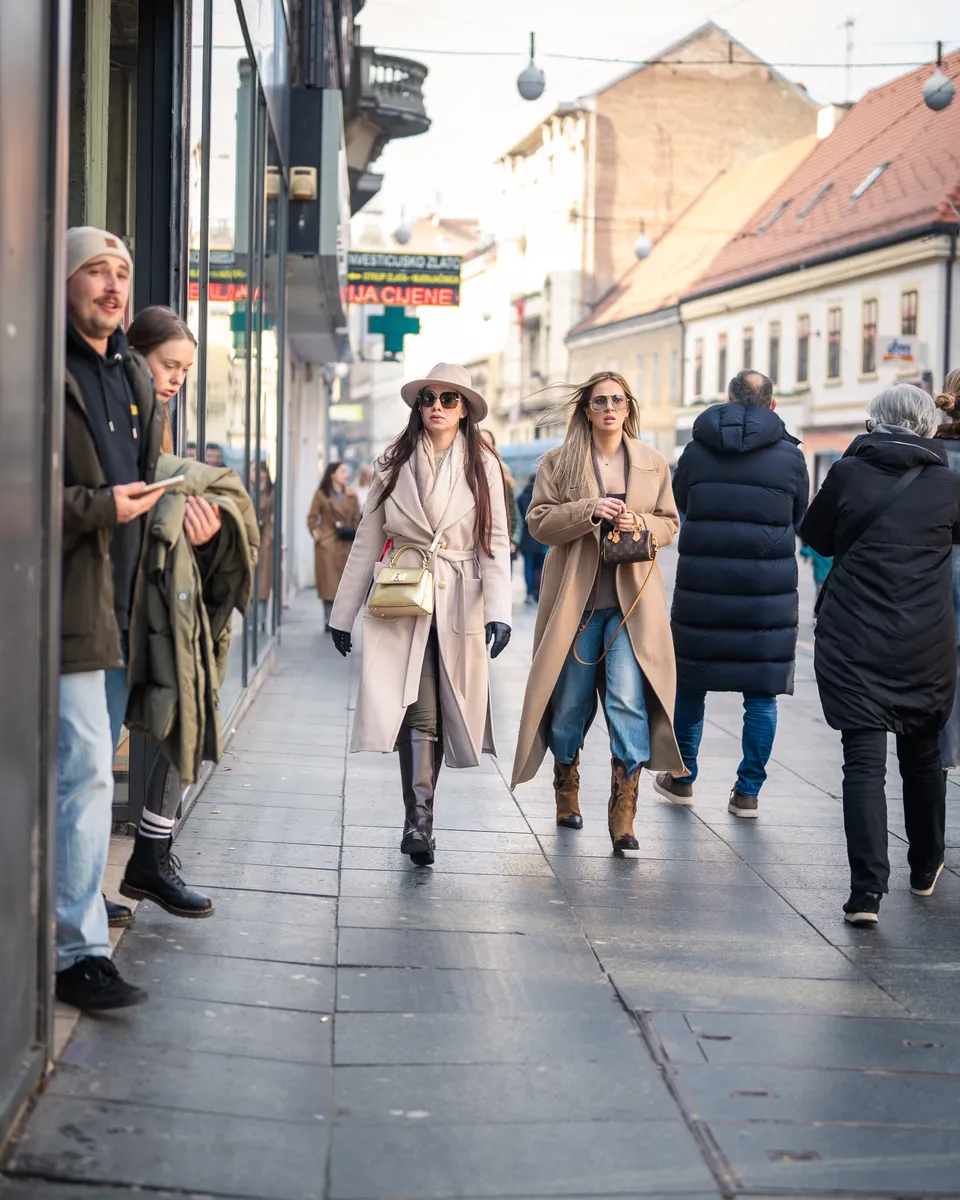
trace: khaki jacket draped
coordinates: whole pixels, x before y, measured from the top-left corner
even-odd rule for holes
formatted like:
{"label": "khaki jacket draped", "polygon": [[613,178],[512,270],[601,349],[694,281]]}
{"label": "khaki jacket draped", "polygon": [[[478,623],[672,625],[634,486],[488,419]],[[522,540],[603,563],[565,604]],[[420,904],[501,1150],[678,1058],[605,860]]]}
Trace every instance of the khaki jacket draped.
{"label": "khaki jacket draped", "polygon": [[[546,556],[534,641],[533,658],[525,694],[511,786],[533,779],[546,755],[551,696],[582,621],[592,601],[600,552],[600,527],[591,517],[600,492],[595,477],[562,496],[553,477],[559,449],[547,453],[539,469],[527,519],[532,536],[551,548]],[[659,565],[655,562],[624,564],[617,569],[617,589],[622,613],[627,613],[649,573],[651,578],[625,627],[644,677],[651,738],[649,769],[686,774],[673,731],[676,671],[672,637]],[[669,466],[662,455],[633,437],[625,439],[629,463],[626,496],[626,507],[641,516],[662,547],[672,542],[680,525],[672,490]]]}
{"label": "khaki jacket draped", "polygon": [[[511,625],[512,596],[509,545],[501,467],[493,454],[483,454],[490,491],[492,518],[491,556],[486,555],[475,543],[475,501],[465,475],[459,472],[441,526],[443,537],[433,565],[435,617],[441,665],[439,691],[446,764],[456,768],[477,766],[482,752],[496,754],[492,727],[485,625],[495,621]],[[371,616],[364,606],[373,581],[386,564],[381,559],[386,541],[392,541],[391,555],[403,546],[429,547],[435,535],[422,506],[412,458],[401,470],[394,491],[382,506],[377,501],[383,489],[383,464],[377,463],[369,497],[338,589],[331,619],[332,628],[349,631],[364,608],[361,677],[351,747],[351,751],[393,752],[406,708],[417,699],[422,666],[432,620],[430,616],[384,619]],[[408,551],[399,560],[404,565],[416,565],[420,556]]]}
{"label": "khaki jacket draped", "polygon": [[337,537],[336,530],[337,523],[356,529],[360,524],[361,512],[359,501],[355,491],[347,488],[342,495],[327,496],[318,488],[314,496],[307,520],[307,525],[315,542],[315,571],[318,596],[321,600],[332,601],[335,597],[340,580],[350,553],[352,542]]}

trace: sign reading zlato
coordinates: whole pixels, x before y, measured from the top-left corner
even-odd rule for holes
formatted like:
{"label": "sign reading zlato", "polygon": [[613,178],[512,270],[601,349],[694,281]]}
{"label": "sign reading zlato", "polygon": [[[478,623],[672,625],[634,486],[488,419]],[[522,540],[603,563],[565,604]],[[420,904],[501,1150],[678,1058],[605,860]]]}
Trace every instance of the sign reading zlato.
{"label": "sign reading zlato", "polygon": [[459,307],[462,257],[456,256],[423,255],[382,252],[349,252],[348,259],[347,303],[366,305]]}

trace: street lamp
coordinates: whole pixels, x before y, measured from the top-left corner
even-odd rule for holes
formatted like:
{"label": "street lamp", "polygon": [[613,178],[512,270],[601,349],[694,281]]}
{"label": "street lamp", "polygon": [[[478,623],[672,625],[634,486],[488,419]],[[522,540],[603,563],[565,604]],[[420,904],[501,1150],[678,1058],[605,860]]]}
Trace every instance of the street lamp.
{"label": "street lamp", "polygon": [[943,111],[950,105],[954,97],[955,91],[953,83],[942,71],[942,42],[938,41],[937,46],[937,68],[933,75],[923,84],[922,92],[924,101],[928,108],[935,112]]}
{"label": "street lamp", "polygon": [[530,38],[530,63],[519,75],[517,79],[518,90],[523,100],[534,101],[540,98],[545,88],[545,73],[534,63],[535,45],[535,34],[531,31]]}
{"label": "street lamp", "polygon": [[645,233],[645,223],[642,219],[640,222],[640,232],[633,245],[633,251],[636,258],[641,261],[647,258],[653,250],[653,242]]}

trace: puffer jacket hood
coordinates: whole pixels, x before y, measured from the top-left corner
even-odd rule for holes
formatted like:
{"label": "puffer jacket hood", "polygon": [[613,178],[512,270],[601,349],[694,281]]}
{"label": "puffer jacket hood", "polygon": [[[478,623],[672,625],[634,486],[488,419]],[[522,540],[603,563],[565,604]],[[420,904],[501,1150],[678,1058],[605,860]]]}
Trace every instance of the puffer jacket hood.
{"label": "puffer jacket hood", "polygon": [[703,412],[695,421],[693,427],[693,438],[714,450],[724,453],[749,453],[775,444],[788,437],[783,421],[771,409],[729,402],[714,405]]}
{"label": "puffer jacket hood", "polygon": [[846,450],[843,457],[855,457],[881,468],[900,474],[915,466],[948,465],[945,450],[933,439],[924,439],[904,429],[896,432],[878,431],[858,436]]}

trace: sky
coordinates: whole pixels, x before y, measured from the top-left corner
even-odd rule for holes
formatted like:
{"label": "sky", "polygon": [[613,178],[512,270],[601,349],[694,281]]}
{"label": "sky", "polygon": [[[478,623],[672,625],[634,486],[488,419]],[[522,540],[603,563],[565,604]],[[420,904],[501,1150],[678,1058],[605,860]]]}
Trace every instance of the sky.
{"label": "sky", "polygon": [[[934,60],[936,40],[945,42],[945,53],[960,47],[960,6],[953,0],[843,0],[743,0],[679,0],[659,5],[637,0],[485,0],[368,0],[359,16],[362,44],[404,52],[429,68],[424,100],[433,125],[427,134],[391,142],[372,169],[385,175],[384,186],[364,211],[383,214],[390,227],[433,210],[446,217],[485,217],[496,182],[493,162],[562,102],[575,100],[625,72],[629,66],[551,58],[551,54],[637,59],[650,58],[710,18],[824,103],[846,99],[846,15],[854,16],[851,99],[921,63]],[[524,102],[517,93],[515,78],[528,61],[530,31],[537,33],[537,63],[546,73],[546,90],[539,102]],[[505,52],[498,54],[447,54],[440,51]]]}

